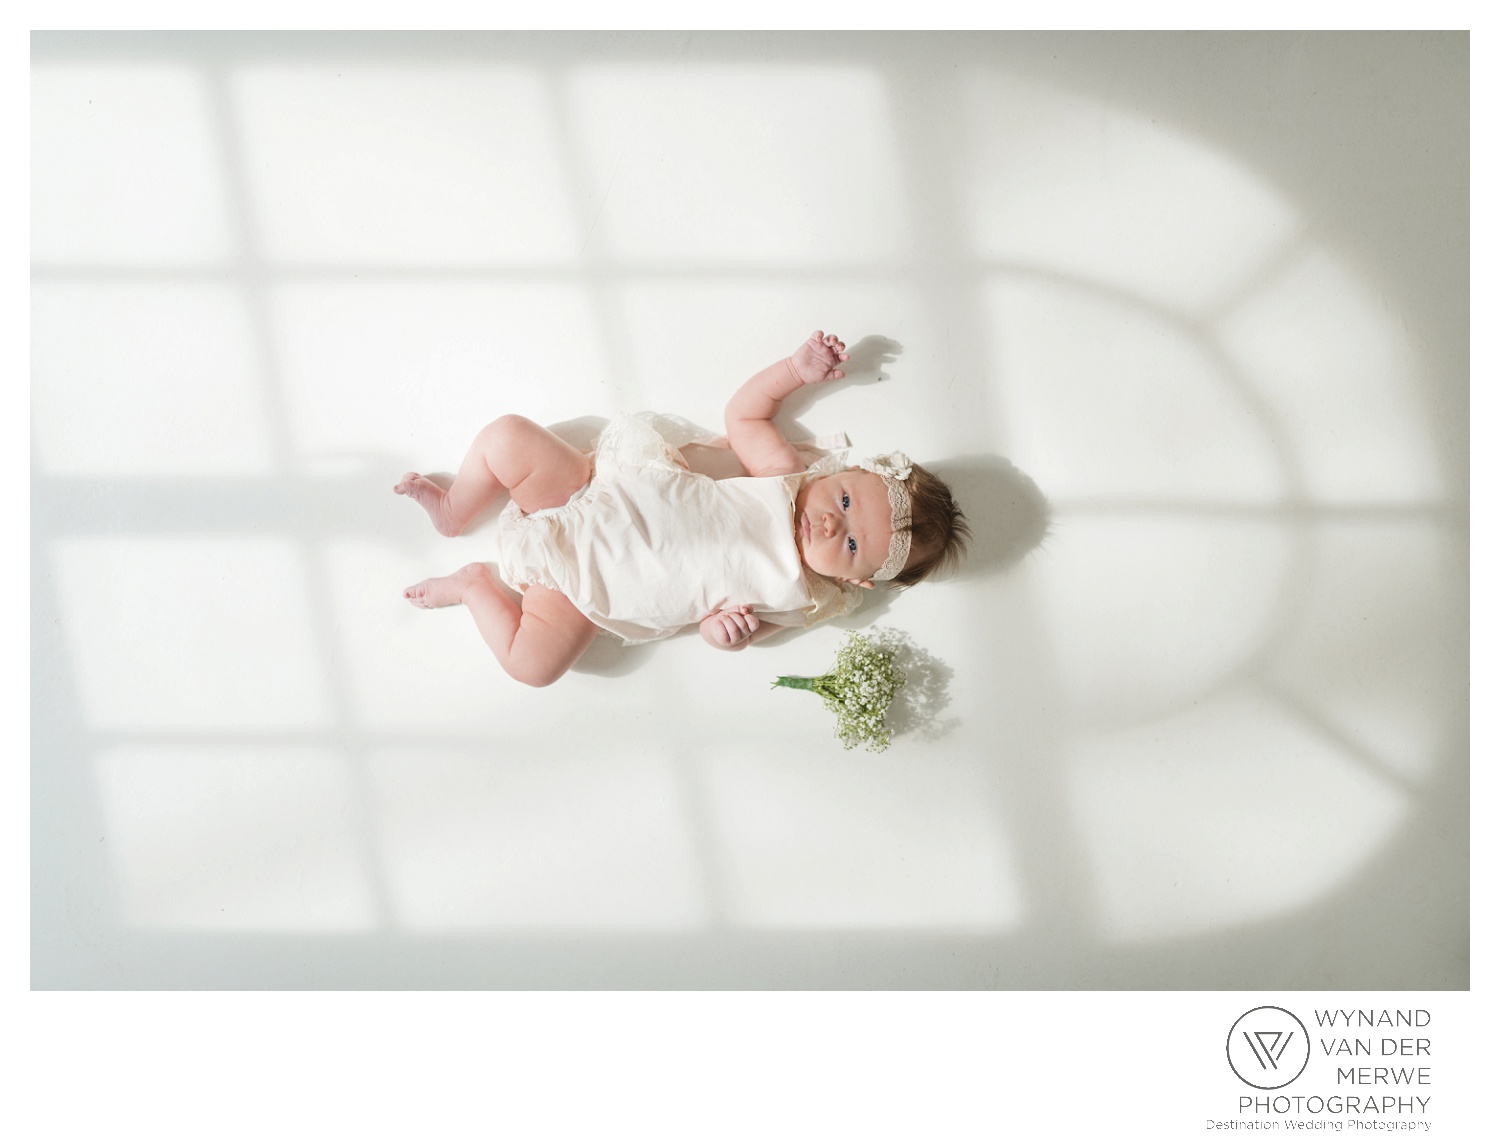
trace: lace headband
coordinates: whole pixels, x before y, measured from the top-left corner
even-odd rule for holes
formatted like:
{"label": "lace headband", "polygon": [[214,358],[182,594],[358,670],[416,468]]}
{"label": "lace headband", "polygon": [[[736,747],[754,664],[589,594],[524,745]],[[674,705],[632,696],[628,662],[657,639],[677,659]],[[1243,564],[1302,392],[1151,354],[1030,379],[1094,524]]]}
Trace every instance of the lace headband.
{"label": "lace headband", "polygon": [[892,536],[889,551],[885,562],[873,577],[876,582],[890,580],[902,571],[909,559],[911,548],[911,501],[905,483],[911,472],[912,463],[904,453],[898,451],[862,460],[858,466],[881,477],[886,487],[892,514]]}

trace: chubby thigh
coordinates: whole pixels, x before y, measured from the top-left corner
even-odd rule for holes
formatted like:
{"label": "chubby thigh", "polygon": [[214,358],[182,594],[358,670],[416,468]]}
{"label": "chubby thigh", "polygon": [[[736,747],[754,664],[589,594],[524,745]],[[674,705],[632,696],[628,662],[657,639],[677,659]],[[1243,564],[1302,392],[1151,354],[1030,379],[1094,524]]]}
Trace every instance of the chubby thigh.
{"label": "chubby thigh", "polygon": [[523,511],[527,513],[563,506],[572,495],[587,484],[592,473],[592,463],[589,457],[547,429],[524,417],[507,414],[483,429],[480,440],[485,463],[501,485],[508,489],[512,500]]}
{"label": "chubby thigh", "polygon": [[532,685],[548,685],[566,673],[591,644],[599,629],[561,593],[546,587],[534,586],[523,592],[520,622],[509,649],[508,660],[502,659],[502,666],[515,678]]}

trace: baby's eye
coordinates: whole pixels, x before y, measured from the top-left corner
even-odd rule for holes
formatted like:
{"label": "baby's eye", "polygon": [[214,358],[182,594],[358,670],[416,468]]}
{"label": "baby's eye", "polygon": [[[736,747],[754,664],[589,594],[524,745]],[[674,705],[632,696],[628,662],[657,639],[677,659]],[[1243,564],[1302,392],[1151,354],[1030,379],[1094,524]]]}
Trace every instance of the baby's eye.
{"label": "baby's eye", "polygon": [[857,545],[856,541],[852,536],[848,540],[848,548],[851,554],[855,553],[857,550]]}
{"label": "baby's eye", "polygon": [[846,492],[842,496],[842,506],[846,511],[850,505],[850,497]]}

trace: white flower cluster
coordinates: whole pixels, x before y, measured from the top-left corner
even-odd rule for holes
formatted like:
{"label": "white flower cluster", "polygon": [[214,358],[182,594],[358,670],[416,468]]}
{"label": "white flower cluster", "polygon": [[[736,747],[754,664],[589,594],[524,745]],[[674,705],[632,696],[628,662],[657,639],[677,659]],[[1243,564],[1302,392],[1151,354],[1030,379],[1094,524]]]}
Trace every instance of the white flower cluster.
{"label": "white flower cluster", "polygon": [[883,752],[890,744],[891,734],[885,723],[885,715],[898,690],[905,682],[904,673],[896,666],[892,652],[877,647],[861,634],[850,631],[837,653],[833,671],[817,679],[813,689],[823,697],[825,705],[837,716],[837,733],[846,750],[861,742],[872,752]]}

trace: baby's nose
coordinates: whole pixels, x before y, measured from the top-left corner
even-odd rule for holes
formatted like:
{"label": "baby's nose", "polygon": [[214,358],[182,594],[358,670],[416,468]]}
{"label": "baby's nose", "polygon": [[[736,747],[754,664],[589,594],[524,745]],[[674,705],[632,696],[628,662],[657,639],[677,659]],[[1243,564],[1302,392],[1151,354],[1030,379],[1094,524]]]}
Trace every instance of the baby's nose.
{"label": "baby's nose", "polygon": [[830,537],[835,533],[837,525],[837,519],[832,513],[824,513],[822,517],[822,529],[825,537]]}

